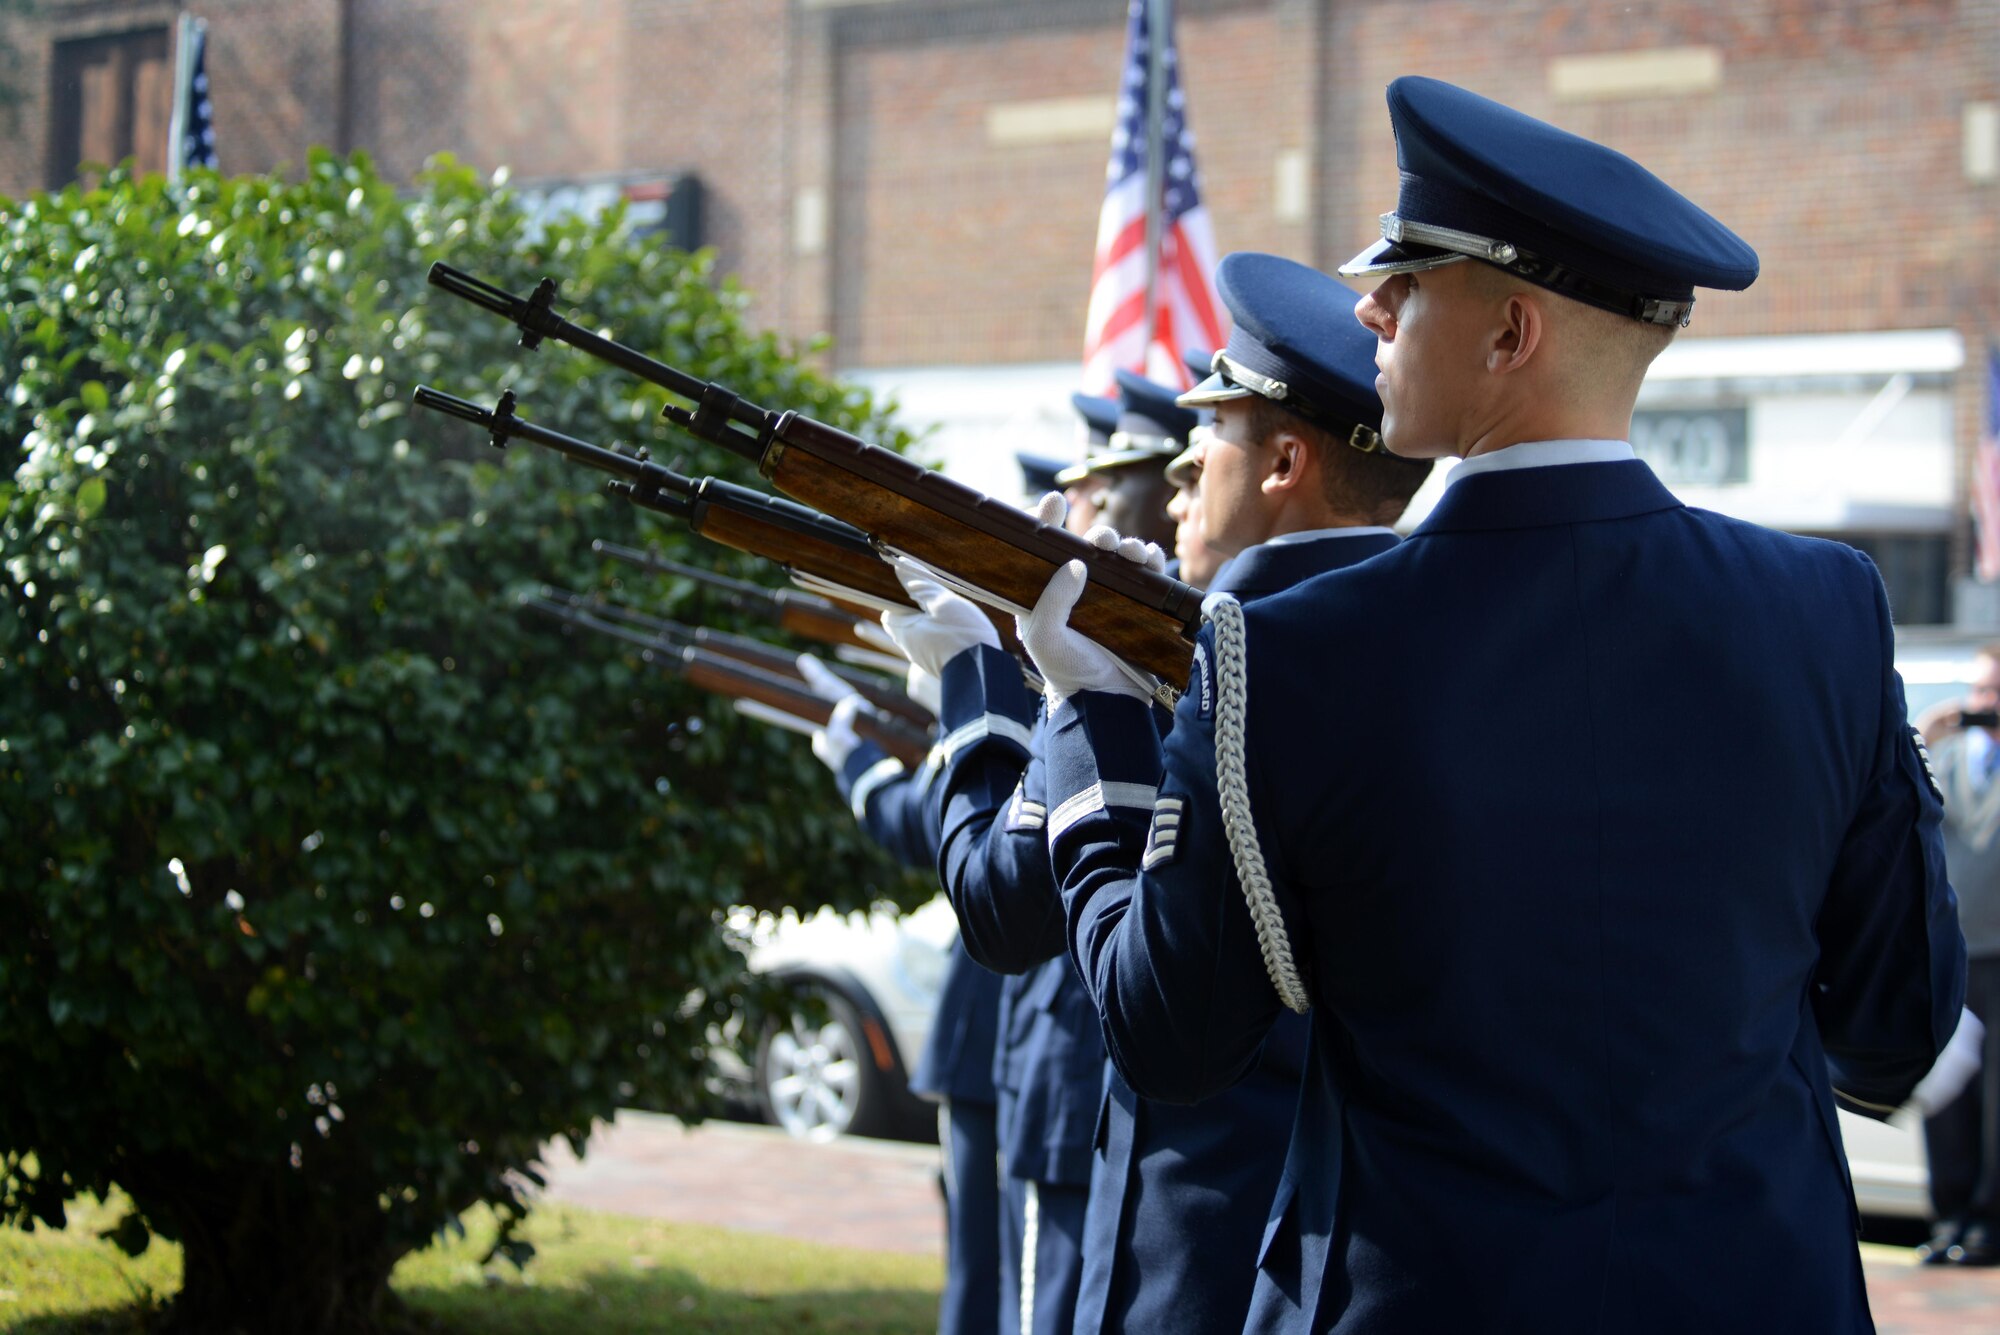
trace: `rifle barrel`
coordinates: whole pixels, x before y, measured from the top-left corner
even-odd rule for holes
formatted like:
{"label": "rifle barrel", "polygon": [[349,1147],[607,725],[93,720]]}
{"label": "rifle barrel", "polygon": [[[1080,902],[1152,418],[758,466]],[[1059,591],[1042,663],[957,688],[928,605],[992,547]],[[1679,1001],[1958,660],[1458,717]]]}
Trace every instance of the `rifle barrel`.
{"label": "rifle barrel", "polygon": [[525,439],[576,461],[626,480],[620,494],[644,507],[686,519],[698,489],[695,482],[648,460],[642,450],[637,456],[574,438],[519,417],[516,412],[516,397],[512,390],[504,391],[491,411],[467,400],[424,386],[418,386],[412,394],[414,405],[477,424],[487,430],[495,447],[504,448],[508,440]]}
{"label": "rifle barrel", "polygon": [[649,551],[599,539],[592,542],[591,549],[595,554],[606,555],[653,573],[681,576],[747,598],[769,599],[777,591],[766,587],[664,557]]}
{"label": "rifle barrel", "polygon": [[442,290],[509,319],[522,330],[521,345],[532,350],[545,338],[555,339],[701,405],[706,420],[726,419],[750,428],[754,436],[730,429],[717,433],[734,438],[717,441],[754,460],[761,454],[775,416],[705,381],[577,325],[554,313],[558,288],[553,278],[542,278],[533,295],[525,299],[440,261],[429,270],[428,281]]}
{"label": "rifle barrel", "polygon": [[[1091,575],[1071,619],[1078,630],[1176,687],[1186,686],[1200,617],[1201,590],[1135,564],[869,442],[793,411],[775,412],[752,405],[718,384],[707,383],[555,316],[556,284],[548,278],[525,300],[440,264],[432,269],[432,282],[511,319],[524,330],[522,343],[532,348],[549,336],[663,387],[696,405],[691,411],[671,404],[662,411],[670,422],[753,461],[777,490],[831,516],[852,520],[876,552],[904,552],[983,591],[1000,608],[1033,606],[1054,570],[1071,560],[1083,560]],[[712,537],[754,552],[760,539],[730,532],[735,518],[724,516]],[[814,571],[855,588],[874,577],[857,569],[844,582],[840,574]],[[879,594],[896,601],[900,589],[890,577]],[[999,614],[1003,642],[1010,638],[1004,614]]]}
{"label": "rifle barrel", "polygon": [[[644,661],[680,676],[698,687],[733,698],[753,700],[823,727],[830,719],[833,705],[795,676],[783,675],[707,650],[692,643],[676,644],[671,637],[647,634],[638,628],[607,620],[555,598],[526,596],[522,604],[561,620],[640,647]],[[866,708],[855,717],[856,733],[911,766],[920,762],[930,746],[929,736],[903,720]]]}

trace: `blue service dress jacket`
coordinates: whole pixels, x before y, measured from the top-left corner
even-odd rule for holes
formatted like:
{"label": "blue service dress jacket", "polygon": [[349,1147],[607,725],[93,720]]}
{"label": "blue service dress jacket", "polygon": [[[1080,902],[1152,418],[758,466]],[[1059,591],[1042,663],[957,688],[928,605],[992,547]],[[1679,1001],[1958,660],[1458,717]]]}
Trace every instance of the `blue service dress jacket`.
{"label": "blue service dress jacket", "polygon": [[[1942,859],[1939,799],[1905,715],[1885,594],[1872,565],[1850,548],[1776,533],[1681,505],[1638,460],[1485,472],[1453,480],[1433,514],[1397,550],[1244,609],[1250,818],[1313,1009],[1313,1041],[1293,1143],[1262,1246],[1249,1328],[1346,1333],[1870,1331],[1835,1103],[1880,1116],[1906,1098],[1958,1020],[1964,951]],[[1219,817],[1212,626],[1162,756],[1140,702],[1087,693],[1057,710],[1048,746],[1052,805],[1144,775],[1178,818],[1148,835],[1148,811],[1105,804],[1050,831],[1078,963],[1099,1003],[1113,1060],[1138,1090],[1166,1099],[1199,1100],[1241,1076],[1279,1009]]]}
{"label": "blue service dress jacket", "polygon": [[940,729],[945,755],[935,787],[940,807],[939,877],[961,921],[961,938],[975,960],[1004,974],[994,1075],[1003,1107],[1001,1155],[1008,1178],[1083,1188],[1090,1183],[1094,1135],[1102,1098],[1105,1056],[1096,1013],[1065,955],[1062,913],[1048,859],[1038,763],[1040,696],[1025,685],[1018,663],[997,648],[979,647],[954,656],[941,673]]}
{"label": "blue service dress jacket", "polygon": [[[1108,1075],[1103,1155],[1086,1225],[1085,1270],[1078,1308],[1078,1330],[1204,1332],[1239,1328],[1251,1299],[1258,1247],[1281,1178],[1308,1049],[1310,1028],[1304,1017],[1288,1014],[1271,1025],[1240,1076],[1199,1107],[1142,1097],[1116,1068]],[[1393,533],[1382,530],[1256,545],[1231,560],[1217,574],[1211,586],[1247,602],[1277,593],[1311,577],[1379,556],[1397,544]],[[1157,766],[1157,732],[1149,748]],[[1050,810],[1061,803],[1051,788]]]}
{"label": "blue service dress jacket", "polygon": [[[961,944],[950,955],[927,1043],[911,1074],[910,1088],[923,1096],[991,1107],[997,1100],[992,1076],[998,1028],[1001,979],[967,958]],[[873,744],[863,741],[847,759],[837,777],[841,791],[865,832],[900,862],[911,867],[933,867],[937,858],[936,767],[928,762],[913,773]]]}
{"label": "blue service dress jacket", "polygon": [[[1192,1109],[1144,1101],[1114,1072],[1104,1074],[1102,1099],[1080,1070],[1042,1089],[1062,1102],[1040,1122],[1046,1144],[1068,1153],[1088,1127],[1096,1150],[1076,1330],[1204,1331],[1239,1324],[1250,1295],[1257,1246],[1282,1167],[1306,1051],[1307,1024],[1298,1018],[1271,1029],[1254,1069],[1214,1104]],[[1060,968],[1065,1019],[1051,1027],[1049,1066],[1064,1068],[1088,1046],[1101,1052],[1099,1017],[1066,959],[1046,963],[1066,950],[1066,930],[1044,840],[1047,811],[1039,733],[1022,749],[1003,726],[989,725],[981,739],[954,752],[937,782],[944,809],[941,872],[973,956],[1002,969]],[[1394,535],[1383,531],[1253,548],[1223,573],[1240,597],[1256,598],[1325,571],[1370,558],[1394,546]],[[995,649],[955,658],[944,674],[943,732],[971,731],[980,717],[1027,719],[1040,701],[1020,685],[1018,669]],[[1091,1092],[1089,1123],[1079,1117],[1084,1091]],[[1007,1137],[1017,1152],[1027,1135]],[[1033,1111],[1019,1125],[1037,1127]],[[1057,1048],[1054,1034],[1071,1036]]]}

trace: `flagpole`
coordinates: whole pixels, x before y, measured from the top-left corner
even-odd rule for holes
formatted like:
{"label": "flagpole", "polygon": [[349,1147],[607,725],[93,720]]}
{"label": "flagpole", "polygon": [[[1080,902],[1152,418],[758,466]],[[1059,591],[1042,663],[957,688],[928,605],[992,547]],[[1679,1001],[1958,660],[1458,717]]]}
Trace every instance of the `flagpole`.
{"label": "flagpole", "polygon": [[1165,49],[1171,22],[1171,0],[1146,0],[1149,27],[1146,192],[1145,307],[1144,330],[1145,336],[1139,373],[1146,374],[1157,329],[1159,266],[1164,231],[1164,156],[1163,127],[1165,111]]}
{"label": "flagpole", "polygon": [[187,111],[190,99],[194,37],[197,20],[184,9],[178,17],[175,47],[175,66],[167,152],[166,175],[170,184],[178,181],[182,174],[185,160],[184,145]]}

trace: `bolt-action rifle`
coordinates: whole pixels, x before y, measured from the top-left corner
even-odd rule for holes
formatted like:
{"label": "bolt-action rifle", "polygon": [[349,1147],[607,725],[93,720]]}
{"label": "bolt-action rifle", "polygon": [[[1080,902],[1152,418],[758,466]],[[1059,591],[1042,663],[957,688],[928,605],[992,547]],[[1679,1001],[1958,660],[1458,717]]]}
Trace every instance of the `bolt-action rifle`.
{"label": "bolt-action rifle", "polygon": [[[545,587],[541,596],[593,617],[628,625],[673,646],[690,645],[805,684],[794,652],[753,638],[659,617],[618,603]],[[918,729],[927,729],[934,721],[930,714],[910,698],[900,685],[870,672],[835,663],[828,669],[882,713],[900,718]]]}
{"label": "bolt-action rifle", "polygon": [[504,449],[509,440],[524,439],[616,476],[608,489],[641,507],[686,521],[699,534],[724,545],[898,605],[911,605],[908,596],[865,533],[807,507],[711,477],[689,478],[651,461],[645,448],[630,454],[568,436],[518,417],[513,392],[504,392],[493,410],[425,386],[415,389],[414,404],[484,427],[496,448]]}
{"label": "bolt-action rifle", "polygon": [[815,595],[790,590],[769,588],[613,542],[593,540],[591,550],[654,573],[686,578],[718,591],[724,602],[733,610],[762,618],[788,633],[829,645],[863,648],[879,654],[879,648],[854,630],[862,620],[873,620]]}
{"label": "bolt-action rifle", "polygon": [[881,548],[907,554],[1011,611],[1033,607],[1055,569],[1072,559],[1085,561],[1090,576],[1070,624],[1134,665],[1181,689],[1187,684],[1202,595],[1198,589],[1096,548],[1082,539],[857,437],[791,411],[768,410],[556,315],[557,285],[548,277],[525,299],[441,263],[430,269],[430,283],[509,319],[522,329],[522,346],[535,349],[545,338],[562,342],[666,389],[694,407],[667,406],[663,414],[675,425],[751,460],[779,491],[866,532]]}
{"label": "bolt-action rifle", "polygon": [[[607,489],[641,507],[685,520],[696,533],[727,546],[774,561],[796,578],[807,577],[852,593],[855,602],[830,593],[824,599],[850,615],[872,620],[883,608],[915,606],[876,545],[863,531],[800,504],[711,477],[688,478],[653,462],[644,446],[632,454],[580,440],[520,418],[513,391],[504,391],[493,410],[422,385],[412,395],[416,405],[483,426],[497,449],[514,439],[527,440],[619,477]],[[1004,649],[1023,657],[1011,615],[994,607],[984,607]]]}
{"label": "bolt-action rifle", "polygon": [[[526,596],[522,605],[558,620],[639,646],[642,660],[703,690],[771,710],[819,728],[827,725],[835,706],[794,677],[781,676],[690,644],[678,644],[640,629],[607,620],[555,599]],[[855,733],[913,769],[922,763],[930,748],[930,737],[903,722],[865,707],[854,716]]]}

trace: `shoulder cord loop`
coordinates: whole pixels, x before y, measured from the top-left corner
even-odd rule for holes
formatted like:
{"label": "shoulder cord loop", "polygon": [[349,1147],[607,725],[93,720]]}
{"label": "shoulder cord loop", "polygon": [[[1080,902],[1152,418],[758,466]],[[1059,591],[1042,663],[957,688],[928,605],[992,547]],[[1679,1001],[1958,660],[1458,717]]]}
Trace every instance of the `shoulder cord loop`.
{"label": "shoulder cord loop", "polygon": [[1216,712],[1215,746],[1218,795],[1225,831],[1268,975],[1282,1004],[1303,1015],[1311,1004],[1299,973],[1287,931],[1264,860],[1252,816],[1246,766],[1247,654],[1243,613],[1239,601],[1225,594],[1216,594],[1203,601],[1203,617],[1214,627]]}

